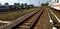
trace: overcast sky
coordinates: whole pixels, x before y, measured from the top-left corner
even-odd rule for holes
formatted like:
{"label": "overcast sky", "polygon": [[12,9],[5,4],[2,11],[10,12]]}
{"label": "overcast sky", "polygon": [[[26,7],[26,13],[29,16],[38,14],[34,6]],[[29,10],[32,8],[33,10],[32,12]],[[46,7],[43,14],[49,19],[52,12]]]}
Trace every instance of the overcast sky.
{"label": "overcast sky", "polygon": [[[11,5],[18,2],[21,4],[21,3],[25,3],[32,4],[36,6],[38,6],[39,5],[39,1],[40,1],[40,5],[41,3],[45,3],[49,0],[4,0],[0,0],[0,4],[1,2],[3,4],[7,2]],[[30,3],[30,1],[31,1],[31,2]]]}

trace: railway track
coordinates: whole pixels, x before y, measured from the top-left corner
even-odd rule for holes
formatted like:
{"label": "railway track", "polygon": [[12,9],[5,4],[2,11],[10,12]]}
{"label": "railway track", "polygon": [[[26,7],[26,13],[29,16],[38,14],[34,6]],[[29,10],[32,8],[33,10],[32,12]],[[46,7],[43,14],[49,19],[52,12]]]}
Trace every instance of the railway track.
{"label": "railway track", "polygon": [[50,22],[50,20],[48,16],[47,8],[46,10],[44,7],[44,10],[42,14],[39,18],[36,24],[33,28],[34,29],[52,29],[52,27],[53,29],[52,24],[50,24],[49,20]]}
{"label": "railway track", "polygon": [[46,9],[42,8],[38,8],[41,10],[34,11],[25,15],[24,15],[21,17],[20,17],[17,19],[13,21],[11,22],[13,23],[10,23],[7,25],[2,26],[2,28],[0,26],[0,29],[48,29],[52,29],[52,27],[49,21],[49,18],[47,14],[48,14]]}
{"label": "railway track", "polygon": [[26,19],[30,17],[39,11],[40,10],[35,10],[37,11],[34,11],[25,15],[22,16],[18,18],[13,21],[10,22],[12,23],[4,24],[6,23],[1,23],[0,25],[0,29],[10,29],[15,26],[19,24],[20,23],[21,23],[26,20]]}
{"label": "railway track", "polygon": [[12,29],[31,29],[33,26],[37,21],[40,15],[42,14],[43,10],[42,8],[41,10],[36,13],[32,16],[30,17],[21,24],[20,24],[14,28]]}

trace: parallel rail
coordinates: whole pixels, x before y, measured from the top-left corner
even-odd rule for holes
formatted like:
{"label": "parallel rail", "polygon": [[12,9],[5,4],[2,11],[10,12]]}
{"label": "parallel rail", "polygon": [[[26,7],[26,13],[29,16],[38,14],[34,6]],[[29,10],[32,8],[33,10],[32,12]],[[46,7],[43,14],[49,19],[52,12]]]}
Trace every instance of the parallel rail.
{"label": "parallel rail", "polygon": [[26,20],[20,25],[19,25],[13,29],[31,29],[32,27],[38,19],[41,14],[42,14],[43,10],[41,10],[35,14]]}

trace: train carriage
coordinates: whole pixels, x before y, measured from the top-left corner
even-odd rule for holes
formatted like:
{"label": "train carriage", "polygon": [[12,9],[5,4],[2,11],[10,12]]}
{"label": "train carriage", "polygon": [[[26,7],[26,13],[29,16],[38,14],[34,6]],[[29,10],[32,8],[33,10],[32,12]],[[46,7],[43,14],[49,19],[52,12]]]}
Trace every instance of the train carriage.
{"label": "train carriage", "polygon": [[9,5],[0,5],[0,12],[8,11],[15,10],[25,9],[29,9],[33,7],[33,5],[21,5],[23,6],[19,5],[21,6]]}
{"label": "train carriage", "polygon": [[60,10],[60,0],[52,0],[49,2],[49,6],[57,10]]}

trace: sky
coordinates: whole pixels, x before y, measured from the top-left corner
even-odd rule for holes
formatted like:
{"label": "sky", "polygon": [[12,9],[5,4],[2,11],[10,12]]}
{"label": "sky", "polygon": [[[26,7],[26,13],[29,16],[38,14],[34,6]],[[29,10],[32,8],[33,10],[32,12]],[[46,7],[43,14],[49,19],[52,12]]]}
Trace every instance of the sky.
{"label": "sky", "polygon": [[[8,3],[11,5],[15,4],[13,3],[18,3],[19,1],[20,5],[22,3],[33,4],[35,6],[39,6],[39,4],[43,3],[45,3],[50,0],[0,0],[0,4],[1,2],[3,4],[7,2]],[[39,2],[40,2],[41,3],[39,3]]]}

